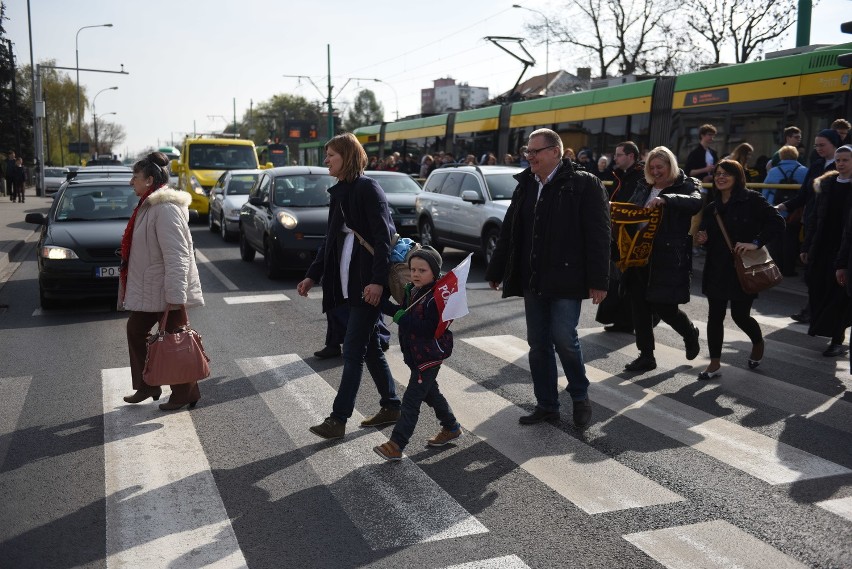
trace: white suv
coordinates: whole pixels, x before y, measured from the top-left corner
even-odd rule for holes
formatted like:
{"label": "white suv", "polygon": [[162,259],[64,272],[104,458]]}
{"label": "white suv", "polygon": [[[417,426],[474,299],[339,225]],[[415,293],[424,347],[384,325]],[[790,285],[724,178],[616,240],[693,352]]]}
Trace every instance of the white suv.
{"label": "white suv", "polygon": [[463,166],[459,165],[436,169],[429,176],[424,185],[424,191],[417,196],[415,208],[420,239],[423,245],[430,245],[440,251],[446,246],[484,254],[486,262],[490,262],[500,231],[504,217],[517,184],[514,176],[524,170],[520,167],[500,166]]}

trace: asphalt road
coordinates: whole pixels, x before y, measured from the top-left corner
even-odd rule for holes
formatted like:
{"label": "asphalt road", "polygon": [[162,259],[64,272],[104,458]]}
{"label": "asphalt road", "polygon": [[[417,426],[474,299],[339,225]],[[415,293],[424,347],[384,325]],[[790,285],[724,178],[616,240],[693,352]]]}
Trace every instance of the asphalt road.
{"label": "asphalt road", "polygon": [[[386,464],[369,449],[385,440],[391,429],[359,429],[358,420],[377,411],[378,397],[366,376],[344,441],[325,442],[306,431],[328,413],[341,376],[340,359],[319,361],[311,354],[322,346],[326,326],[319,297],[303,299],[294,292],[300,272],[280,281],[266,280],[260,255],[252,264],[240,261],[237,244],[225,243],[201,226],[193,226],[206,305],[189,313],[213,360],[213,376],[201,384],[202,400],[194,410],[163,414],[150,402],[128,407],[119,398],[131,392],[124,329],[126,317],[103,302],[79,303],[55,311],[40,311],[33,243],[18,251],[18,265],[0,292],[0,376],[0,567],[69,568],[73,567],[438,568],[852,567],[852,404],[849,360],[822,358],[825,339],[812,338],[787,318],[804,302],[799,289],[789,286],[763,294],[755,305],[768,343],[763,365],[747,371],[748,339],[727,319],[723,376],[709,383],[694,379],[707,362],[704,326],[708,307],[695,278],[693,301],[684,307],[702,331],[702,356],[687,363],[680,338],[664,324],[656,328],[658,369],[638,376],[622,369],[636,354],[632,336],[602,332],[587,301],[581,319],[581,341],[592,385],[593,425],[582,434],[571,427],[569,398],[563,393],[563,420],[555,425],[518,426],[517,417],[533,409],[521,300],[503,300],[482,283],[483,261],[474,257],[467,294],[472,314],[454,323],[455,351],[438,378],[466,433],[441,450],[423,447],[439,426],[427,406],[402,463]],[[407,380],[396,346],[387,353],[399,385]],[[465,257],[449,249],[444,257],[446,271]]]}

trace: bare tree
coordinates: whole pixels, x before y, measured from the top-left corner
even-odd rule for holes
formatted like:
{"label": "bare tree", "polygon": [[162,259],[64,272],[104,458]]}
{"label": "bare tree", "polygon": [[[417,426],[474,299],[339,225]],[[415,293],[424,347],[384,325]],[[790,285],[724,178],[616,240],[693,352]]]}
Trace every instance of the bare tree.
{"label": "bare tree", "polygon": [[796,13],[789,0],[685,0],[684,9],[694,16],[685,19],[686,24],[708,43],[714,57],[713,64],[721,63],[723,50],[728,47],[733,48],[735,63],[743,63],[764,52],[765,48],[776,42],[781,35],[791,27],[796,20]]}
{"label": "bare tree", "polygon": [[533,24],[526,26],[534,37],[541,38],[550,33],[552,43],[564,43],[578,47],[597,61],[599,76],[603,78],[613,75],[614,67],[621,74],[665,72],[675,69],[683,55],[689,52],[680,40],[684,34],[675,34],[679,41],[673,41],[672,35],[677,30],[672,23],[672,15],[675,9],[677,0],[577,0],[567,4],[564,9],[543,23]]}
{"label": "bare tree", "polygon": [[126,131],[122,125],[112,122],[104,120],[98,120],[98,148],[95,152],[103,151],[112,154],[114,148],[118,146],[124,142],[126,138]]}

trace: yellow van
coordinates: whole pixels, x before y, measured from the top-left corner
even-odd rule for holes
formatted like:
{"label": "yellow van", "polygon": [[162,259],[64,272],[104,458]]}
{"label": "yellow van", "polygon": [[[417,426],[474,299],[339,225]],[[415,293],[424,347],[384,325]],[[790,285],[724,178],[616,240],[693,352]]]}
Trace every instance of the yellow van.
{"label": "yellow van", "polygon": [[178,176],[178,189],[188,192],[192,197],[192,202],[189,207],[191,213],[195,214],[204,221],[209,212],[209,203],[208,196],[214,184],[226,170],[245,169],[258,169],[259,165],[254,143],[250,140],[215,138],[201,136],[185,139],[179,157],[170,161],[171,174]]}

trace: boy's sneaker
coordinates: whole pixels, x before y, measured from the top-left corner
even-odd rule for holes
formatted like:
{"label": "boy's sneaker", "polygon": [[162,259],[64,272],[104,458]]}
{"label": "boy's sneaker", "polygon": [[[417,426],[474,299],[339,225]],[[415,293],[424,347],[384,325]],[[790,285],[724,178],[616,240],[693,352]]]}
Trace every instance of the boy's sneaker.
{"label": "boy's sneaker", "polygon": [[382,407],[378,413],[371,417],[366,419],[360,423],[361,427],[376,427],[396,423],[399,419],[401,415],[401,411],[399,409],[387,408]]}
{"label": "boy's sneaker", "polygon": [[462,434],[462,430],[459,425],[455,430],[451,430],[444,428],[434,437],[427,441],[427,446],[434,447],[440,447],[445,445],[451,441],[457,438]]}
{"label": "boy's sneaker", "polygon": [[400,461],[402,457],[402,452],[398,445],[392,441],[389,441],[373,448],[378,455],[388,461]]}
{"label": "boy's sneaker", "polygon": [[309,427],[310,431],[319,436],[326,439],[332,439],[343,438],[345,434],[345,422],[339,420],[333,417],[329,416],[319,425]]}

